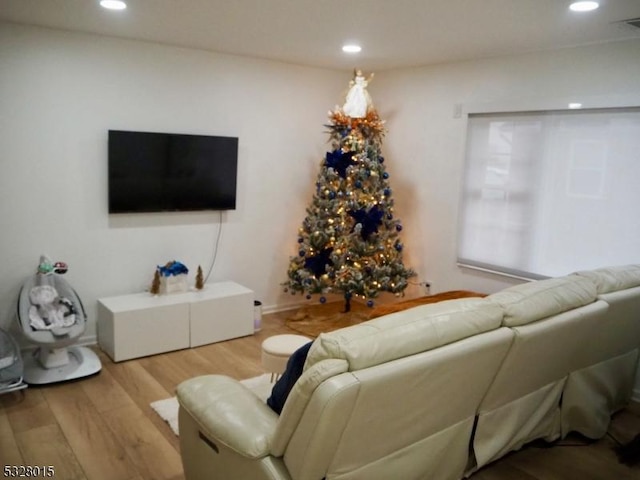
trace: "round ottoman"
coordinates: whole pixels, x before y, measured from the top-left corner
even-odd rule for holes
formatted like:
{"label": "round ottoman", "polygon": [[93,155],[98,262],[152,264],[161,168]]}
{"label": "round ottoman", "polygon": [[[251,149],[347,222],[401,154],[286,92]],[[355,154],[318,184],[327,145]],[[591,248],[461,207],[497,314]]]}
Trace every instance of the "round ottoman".
{"label": "round ottoman", "polygon": [[262,363],[265,370],[271,373],[271,382],[285,371],[288,359],[296,350],[312,340],[312,339],[301,335],[287,334],[278,335],[272,336],[263,341],[262,346]]}

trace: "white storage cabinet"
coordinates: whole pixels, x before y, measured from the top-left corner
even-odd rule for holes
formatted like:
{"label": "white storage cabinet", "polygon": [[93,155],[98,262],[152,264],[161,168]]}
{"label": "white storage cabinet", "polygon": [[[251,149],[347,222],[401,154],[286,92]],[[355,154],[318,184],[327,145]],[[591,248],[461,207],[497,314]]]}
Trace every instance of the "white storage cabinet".
{"label": "white storage cabinet", "polygon": [[202,290],[154,296],[148,293],[143,293],[98,299],[98,344],[115,362],[175,350],[198,346],[253,334],[253,305],[254,295],[252,291],[234,282],[219,282],[205,285]]}

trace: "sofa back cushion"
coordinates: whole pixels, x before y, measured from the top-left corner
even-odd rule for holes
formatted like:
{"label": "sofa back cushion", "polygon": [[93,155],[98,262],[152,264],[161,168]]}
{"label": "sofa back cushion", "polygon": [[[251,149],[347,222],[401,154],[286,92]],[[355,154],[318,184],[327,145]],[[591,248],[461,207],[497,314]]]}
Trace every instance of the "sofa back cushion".
{"label": "sofa back cushion", "polygon": [[[384,480],[392,478],[423,478],[446,479],[462,478],[467,463],[470,440],[477,408],[513,340],[513,332],[507,328],[499,328],[429,350],[358,370],[352,370],[327,379],[314,390],[285,449],[284,461],[293,480],[316,480],[323,477],[344,480]],[[291,413],[287,401],[280,422]],[[308,368],[305,374],[328,362],[324,360]],[[414,333],[410,330],[405,339],[409,343]],[[368,335],[369,330],[358,330]],[[294,397],[301,393],[293,390]]]}
{"label": "sofa back cushion", "polygon": [[488,296],[487,300],[496,304],[504,309],[504,316],[503,325],[510,327],[523,325],[556,315],[594,302],[597,296],[596,288],[593,282],[585,278],[575,275],[571,276],[547,279],[514,286]]}
{"label": "sofa back cushion", "polygon": [[305,370],[319,361],[331,358],[344,359],[348,362],[350,371],[358,370],[436,348],[462,339],[498,328],[502,320],[502,311],[500,307],[483,299],[470,298],[453,300],[420,306],[374,319],[357,325],[321,335],[314,341],[305,365]]}
{"label": "sofa back cushion", "polygon": [[629,265],[606,267],[593,270],[576,272],[576,275],[589,279],[595,284],[598,294],[604,294],[631,288],[640,286],[640,265]]}

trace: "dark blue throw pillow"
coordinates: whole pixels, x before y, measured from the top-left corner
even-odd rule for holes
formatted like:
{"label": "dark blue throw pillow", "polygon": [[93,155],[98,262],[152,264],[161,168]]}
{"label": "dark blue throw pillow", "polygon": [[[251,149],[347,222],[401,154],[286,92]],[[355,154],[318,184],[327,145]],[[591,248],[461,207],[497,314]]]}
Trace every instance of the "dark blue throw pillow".
{"label": "dark blue throw pillow", "polygon": [[306,359],[310,348],[313,342],[308,342],[293,353],[287,363],[285,371],[275,384],[272,390],[271,395],[267,400],[267,405],[278,414],[280,414],[290,392],[297,380],[301,376]]}

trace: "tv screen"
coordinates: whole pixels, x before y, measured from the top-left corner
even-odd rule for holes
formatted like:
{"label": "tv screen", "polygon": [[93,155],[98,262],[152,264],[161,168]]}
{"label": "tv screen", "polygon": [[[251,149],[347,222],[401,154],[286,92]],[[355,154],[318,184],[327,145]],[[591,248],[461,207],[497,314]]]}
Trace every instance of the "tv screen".
{"label": "tv screen", "polygon": [[238,138],[230,137],[109,130],[108,141],[108,198],[109,213],[217,210],[236,209],[237,160]]}

